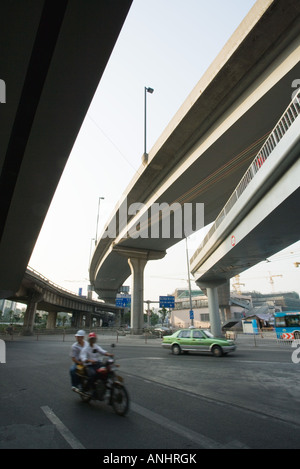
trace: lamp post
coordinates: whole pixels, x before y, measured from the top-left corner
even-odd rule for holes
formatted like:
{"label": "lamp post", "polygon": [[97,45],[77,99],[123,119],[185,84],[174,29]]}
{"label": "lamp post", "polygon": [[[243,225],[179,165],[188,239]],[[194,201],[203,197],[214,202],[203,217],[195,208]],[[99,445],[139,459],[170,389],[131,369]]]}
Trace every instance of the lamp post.
{"label": "lamp post", "polygon": [[144,87],[144,152],[143,157],[142,159],[144,164],[146,164],[148,159],[147,148],[146,142],[147,132],[147,92],[151,94],[154,92],[154,89],[150,87]]}
{"label": "lamp post", "polygon": [[188,279],[189,293],[190,311],[191,326],[194,326],[194,313],[192,307],[192,300],[191,287],[190,272],[189,261],[188,252],[188,248],[187,237],[186,240],[186,253],[187,263]]}
{"label": "lamp post", "polygon": [[100,208],[100,201],[105,199],[103,198],[105,197],[99,197],[98,204],[97,220],[96,227],[95,245],[95,247],[97,243],[98,227],[99,216]]}

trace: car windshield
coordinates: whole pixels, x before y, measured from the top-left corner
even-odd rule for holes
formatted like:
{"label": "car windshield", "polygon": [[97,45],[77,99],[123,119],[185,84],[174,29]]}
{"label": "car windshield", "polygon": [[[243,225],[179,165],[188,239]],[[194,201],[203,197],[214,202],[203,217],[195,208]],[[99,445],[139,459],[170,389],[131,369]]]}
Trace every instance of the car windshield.
{"label": "car windshield", "polygon": [[206,330],[203,331],[205,335],[209,338],[213,338],[214,337],[212,333],[210,331]]}

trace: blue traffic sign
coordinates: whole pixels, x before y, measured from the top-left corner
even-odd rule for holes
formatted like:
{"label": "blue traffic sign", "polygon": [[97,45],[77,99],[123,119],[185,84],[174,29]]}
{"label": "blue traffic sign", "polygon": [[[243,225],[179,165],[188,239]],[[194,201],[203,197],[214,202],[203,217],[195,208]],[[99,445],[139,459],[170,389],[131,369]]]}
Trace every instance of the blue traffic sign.
{"label": "blue traffic sign", "polygon": [[175,306],[175,297],[173,296],[160,296],[159,299],[159,304],[160,308],[166,307],[167,308],[174,308]]}
{"label": "blue traffic sign", "polygon": [[194,311],[192,310],[191,309],[189,313],[190,315],[190,319],[194,319]]}
{"label": "blue traffic sign", "polygon": [[116,306],[121,307],[130,307],[131,303],[131,296],[129,295],[122,295],[116,298]]}

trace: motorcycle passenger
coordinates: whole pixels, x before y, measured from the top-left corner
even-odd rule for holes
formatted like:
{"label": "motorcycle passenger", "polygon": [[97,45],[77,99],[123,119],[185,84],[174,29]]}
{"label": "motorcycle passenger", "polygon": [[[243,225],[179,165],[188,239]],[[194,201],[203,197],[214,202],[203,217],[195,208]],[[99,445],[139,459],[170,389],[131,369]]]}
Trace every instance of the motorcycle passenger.
{"label": "motorcycle passenger", "polygon": [[85,332],[84,330],[80,330],[75,334],[76,340],[76,341],[71,347],[71,349],[70,356],[73,362],[72,367],[71,365],[70,372],[72,389],[76,391],[80,390],[80,379],[78,375],[76,373],[77,365],[82,365],[82,362],[80,358],[80,354],[84,347],[88,345],[87,341],[84,340]]}
{"label": "motorcycle passenger", "polygon": [[96,333],[92,332],[88,336],[88,344],[81,351],[80,355],[80,359],[86,368],[86,371],[89,377],[94,378],[96,375],[96,371],[101,365],[100,356],[102,355],[110,357],[113,357],[113,355],[105,350],[96,343],[97,337]]}

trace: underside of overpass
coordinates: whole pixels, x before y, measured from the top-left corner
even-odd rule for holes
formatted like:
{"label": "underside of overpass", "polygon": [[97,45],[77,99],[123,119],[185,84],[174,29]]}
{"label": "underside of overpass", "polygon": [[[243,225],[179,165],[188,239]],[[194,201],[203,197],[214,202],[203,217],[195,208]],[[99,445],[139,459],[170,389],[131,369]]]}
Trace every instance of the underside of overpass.
{"label": "underside of overpass", "polygon": [[132,0],[66,0],[54,1],[50,0],[30,1],[9,0],[1,3],[1,26],[0,33],[1,55],[1,78],[7,87],[5,103],[0,104],[1,121],[0,134],[0,260],[0,298],[7,298],[18,290],[51,201],[78,133],[129,10]]}
{"label": "underside of overpass", "polygon": [[263,147],[245,174],[243,178],[191,260],[191,271],[199,287],[207,290],[212,331],[216,335],[221,334],[221,326],[217,290],[218,286],[244,271],[294,243],[299,240],[300,226],[300,220],[297,214],[300,203],[300,190],[299,185],[300,167],[300,93],[299,91],[278,123]]}

